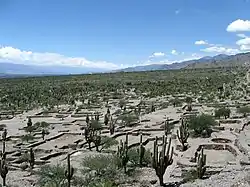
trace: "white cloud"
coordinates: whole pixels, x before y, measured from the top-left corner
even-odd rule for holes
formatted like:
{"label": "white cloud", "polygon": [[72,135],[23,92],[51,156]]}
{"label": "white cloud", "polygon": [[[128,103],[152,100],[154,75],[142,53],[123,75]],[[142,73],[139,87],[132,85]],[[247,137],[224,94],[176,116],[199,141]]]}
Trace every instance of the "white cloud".
{"label": "white cloud", "polygon": [[237,45],[250,45],[250,39],[248,36],[247,38],[241,39],[236,42]]}
{"label": "white cloud", "polygon": [[242,38],[246,38],[249,37],[244,34],[237,34],[238,37]]}
{"label": "white cloud", "polygon": [[165,53],[161,52],[154,52],[150,57],[150,58],[157,57],[161,57],[165,56]]}
{"label": "white cloud", "polygon": [[240,50],[245,52],[250,51],[250,45],[241,45],[240,48]]}
{"label": "white cloud", "polygon": [[195,42],[195,45],[207,45],[208,43],[208,42],[203,40],[199,40]]}
{"label": "white cloud", "polygon": [[239,49],[229,48],[218,46],[211,46],[213,47],[204,48],[206,49],[201,49],[201,51],[209,53],[214,53],[227,54],[232,55],[240,52],[240,51]]}
{"label": "white cloud", "polygon": [[178,52],[177,51],[173,49],[171,52],[172,55],[178,55]]}
{"label": "white cloud", "polygon": [[250,37],[246,37],[242,39],[241,39],[236,42],[236,44],[240,46],[240,50],[243,51],[249,51],[250,49]]}
{"label": "white cloud", "polygon": [[239,19],[234,21],[228,25],[227,30],[229,32],[239,32],[250,31],[250,21],[248,20],[243,20]]}
{"label": "white cloud", "polygon": [[67,57],[63,55],[55,53],[41,53],[28,51],[24,51],[8,46],[6,47],[0,47],[0,61],[3,62],[11,62],[24,64],[33,65],[62,65],[66,66],[85,67],[97,68],[108,69],[116,69],[120,67],[118,65],[109,62],[103,61],[91,61],[86,59],[82,57]]}

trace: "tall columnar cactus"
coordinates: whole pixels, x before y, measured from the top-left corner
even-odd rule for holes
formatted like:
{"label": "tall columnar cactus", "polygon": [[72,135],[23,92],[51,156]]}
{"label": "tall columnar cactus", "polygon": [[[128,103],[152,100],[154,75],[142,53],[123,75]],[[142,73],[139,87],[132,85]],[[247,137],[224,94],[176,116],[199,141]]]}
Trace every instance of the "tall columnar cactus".
{"label": "tall columnar cactus", "polygon": [[65,176],[67,179],[68,183],[68,187],[72,186],[71,185],[71,181],[73,177],[74,173],[74,169],[75,168],[71,167],[70,160],[70,154],[68,154],[67,157],[67,170],[65,170]]}
{"label": "tall columnar cactus", "polygon": [[33,169],[35,164],[35,157],[34,152],[32,148],[30,148],[30,152],[29,157],[30,168]]}
{"label": "tall columnar cactus", "polygon": [[6,166],[5,159],[1,159],[3,160],[0,160],[0,173],[3,180],[3,187],[7,186],[6,185],[6,178],[8,171],[8,167]]}
{"label": "tall columnar cactus", "polygon": [[201,152],[198,156],[197,169],[197,174],[199,179],[202,179],[205,173],[206,169],[206,154],[204,154],[204,150],[202,147]]}
{"label": "tall columnar cactus", "polygon": [[105,114],[104,119],[104,124],[107,126],[110,120],[110,118],[109,114]]}
{"label": "tall columnar cactus", "polygon": [[128,134],[126,134],[126,139],[124,143],[121,139],[120,142],[120,146],[119,144],[117,154],[120,164],[119,162],[119,167],[123,167],[124,169],[125,174],[127,172],[126,168],[127,170],[127,164],[129,160],[128,153]]}
{"label": "tall columnar cactus", "polygon": [[[155,170],[156,171],[156,175],[158,176],[160,183],[161,186],[164,186],[163,177],[168,166],[172,164],[173,162],[173,145],[171,148],[171,138],[170,138],[168,143],[167,143],[167,137],[163,136],[163,140],[162,149],[159,154],[158,145],[158,138],[156,137],[154,144],[154,151],[152,157],[152,166]],[[167,147],[167,152],[166,150],[166,146]],[[167,144],[168,144],[168,147],[167,146]]]}
{"label": "tall columnar cactus", "polygon": [[90,120],[89,117],[89,115],[87,113],[86,120],[86,124],[88,125]]}
{"label": "tall columnar cactus", "polygon": [[164,123],[164,133],[166,137],[169,133],[169,118],[167,118],[167,119]]}
{"label": "tall columnar cactus", "polygon": [[2,141],[3,145],[2,150],[2,156],[4,160],[5,158],[5,154],[6,156],[5,151],[6,145],[7,133],[7,129],[4,129],[4,132],[2,134]]}
{"label": "tall columnar cactus", "polygon": [[113,135],[115,130],[115,126],[114,122],[112,118],[112,117],[111,115],[109,125],[110,135]]}
{"label": "tall columnar cactus", "polygon": [[140,143],[138,151],[139,155],[139,165],[142,166],[143,164],[143,160],[145,153],[145,148],[142,142],[142,134],[140,134]]}
{"label": "tall columnar cactus", "polygon": [[184,122],[184,121],[182,118],[181,125],[179,128],[179,130],[177,130],[177,135],[178,139],[182,145],[182,151],[186,151],[187,149],[187,141],[189,136],[189,132],[187,122]]}

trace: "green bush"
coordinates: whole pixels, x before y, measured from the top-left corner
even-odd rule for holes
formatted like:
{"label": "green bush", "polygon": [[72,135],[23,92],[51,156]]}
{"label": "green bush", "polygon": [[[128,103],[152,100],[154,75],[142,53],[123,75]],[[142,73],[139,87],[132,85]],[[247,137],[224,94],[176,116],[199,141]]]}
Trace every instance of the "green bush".
{"label": "green bush", "polygon": [[226,119],[230,117],[231,110],[228,108],[222,107],[224,108],[220,108],[216,110],[215,111],[215,117],[218,118],[222,117],[222,116]]}
{"label": "green bush", "polygon": [[[129,149],[128,153],[129,161],[132,165],[132,167],[136,167],[140,166],[140,161],[139,163],[140,159],[139,150],[138,151],[139,147],[135,147],[130,149]],[[144,157],[143,155],[142,163],[144,166],[148,166],[151,162],[151,154],[150,150],[145,150]]]}
{"label": "green bush", "polygon": [[81,172],[84,177],[84,178],[79,179],[78,184],[81,183],[83,187],[84,186],[89,187],[98,186],[101,184],[106,184],[104,185],[111,184],[115,184],[115,180],[117,179],[118,180],[121,173],[117,168],[117,158],[115,155],[107,154],[95,154],[97,155],[92,155],[88,156],[83,159],[81,164],[82,168]]}
{"label": "green bush", "polygon": [[86,173],[93,171],[95,171],[96,175],[97,176],[102,179],[106,179],[113,178],[117,173],[116,159],[114,155],[108,154],[95,154],[97,155],[92,155],[84,157],[82,161],[81,166],[86,169],[81,170],[83,171],[81,172]]}
{"label": "green bush", "polygon": [[183,182],[184,180],[185,184],[187,182],[192,182],[196,180],[197,178],[198,180],[198,177],[197,170],[193,169],[190,170],[182,173]]}
{"label": "green bush", "polygon": [[217,124],[216,123],[216,122],[211,115],[203,114],[193,117],[190,118],[189,123],[188,125],[189,129],[193,130],[193,135],[196,137],[210,137],[210,136],[212,132],[211,127]]}
{"label": "green bush", "polygon": [[244,106],[239,108],[238,107],[237,112],[243,114],[245,118],[249,112],[250,114],[250,107],[246,106]]}
{"label": "green bush", "polygon": [[132,127],[134,123],[138,122],[139,118],[139,116],[135,114],[127,113],[125,114],[121,114],[117,119],[117,120],[121,120],[123,125],[130,127]]}
{"label": "green bush", "polygon": [[102,146],[100,150],[101,151],[104,149],[108,149],[113,146],[119,144],[119,143],[116,139],[106,136],[101,136],[101,144]]}
{"label": "green bush", "polygon": [[64,174],[65,170],[65,167],[58,165],[53,166],[51,165],[45,165],[47,166],[43,166],[38,172],[39,179],[38,180],[38,185],[41,187],[66,187],[67,185],[67,181]]}

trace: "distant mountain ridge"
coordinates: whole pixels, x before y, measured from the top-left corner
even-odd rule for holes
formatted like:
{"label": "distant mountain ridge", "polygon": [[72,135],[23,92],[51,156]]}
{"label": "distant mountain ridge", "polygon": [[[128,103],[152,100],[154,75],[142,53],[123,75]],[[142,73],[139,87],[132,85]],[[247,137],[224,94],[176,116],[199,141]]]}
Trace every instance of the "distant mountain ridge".
{"label": "distant mountain ridge", "polygon": [[214,60],[220,59],[224,59],[230,56],[222,54],[221,54],[213,57],[207,56],[206,56],[199,59],[189,60],[187,61],[177,62],[170,64],[154,64],[142,66],[131,67],[119,70],[118,71],[128,72],[139,71],[146,71],[161,70],[165,70],[180,69],[184,68],[191,64],[198,63],[204,63],[211,62]]}
{"label": "distant mountain ridge", "polygon": [[30,75],[34,75],[32,76],[39,75],[58,75],[77,74],[83,74],[92,73],[102,72],[106,71],[100,68],[93,68],[79,67],[59,66],[43,66],[29,65],[10,63],[0,62],[0,77],[9,77],[17,75],[19,76]]}
{"label": "distant mountain ridge", "polygon": [[242,53],[234,55],[218,54],[220,55],[212,56],[206,56],[199,59],[190,60],[186,61],[178,62],[170,64],[156,64],[141,66],[131,67],[123,69],[116,71],[117,72],[124,72],[143,71],[164,70],[183,69],[183,68],[187,69],[200,68],[212,68],[219,67],[240,66],[248,64],[250,64],[250,52],[246,53]]}
{"label": "distant mountain ridge", "polygon": [[246,52],[248,53],[242,53],[234,55],[226,56],[228,57],[219,55],[215,58],[212,58],[212,59],[208,61],[204,61],[203,63],[194,63],[190,64],[184,68],[188,69],[192,69],[205,68],[210,68],[227,67],[245,66],[249,66],[250,64],[250,52]]}
{"label": "distant mountain ridge", "polygon": [[[199,59],[190,60],[181,62],[177,62],[170,64],[154,64],[142,66],[130,67],[123,69],[111,71],[114,72],[127,72],[144,71],[163,70],[186,69],[206,68],[227,67],[242,66],[246,65],[250,66],[250,52],[246,53],[242,53],[234,55],[228,55],[222,54],[211,57],[212,56],[206,56]],[[64,66],[43,66],[29,65],[10,63],[6,63],[0,62],[0,78],[7,77],[41,76],[50,75],[60,75],[79,74],[100,73],[104,73],[109,71],[99,68],[74,67]]]}

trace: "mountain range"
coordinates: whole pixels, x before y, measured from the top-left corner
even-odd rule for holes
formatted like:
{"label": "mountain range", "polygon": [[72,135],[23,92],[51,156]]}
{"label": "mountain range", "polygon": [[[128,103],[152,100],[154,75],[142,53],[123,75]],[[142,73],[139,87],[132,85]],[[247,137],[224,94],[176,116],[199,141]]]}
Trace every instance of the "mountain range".
{"label": "mountain range", "polygon": [[245,54],[230,55],[220,54],[212,57],[210,56],[206,56],[199,59],[189,60],[187,61],[177,62],[170,64],[154,64],[142,66],[131,67],[120,70],[121,71],[125,72],[142,71],[164,70],[182,69],[185,68],[209,68],[222,66],[226,66],[232,63],[238,64],[242,64],[246,61],[250,61],[250,53],[243,53]]}
{"label": "mountain range", "polygon": [[86,74],[91,73],[104,72],[104,70],[103,69],[95,68],[88,68],[84,67],[84,68],[64,66],[44,66],[32,65],[28,65],[12,63],[6,63],[0,62],[0,77],[6,77],[25,76],[33,76],[52,75],[56,75],[75,74]]}
{"label": "mountain range", "polygon": [[[250,65],[250,52],[246,53],[242,53],[234,55],[228,55],[222,54],[211,57],[212,56],[206,56],[199,59],[185,61],[181,62],[177,62],[170,64],[154,64],[142,66],[130,67],[123,69],[112,71],[113,72],[129,72],[142,71],[165,70],[182,69],[205,68],[226,67],[231,66],[235,66]],[[80,68],[79,67],[57,66],[43,66],[29,65],[10,63],[4,63],[0,62],[0,78],[3,77],[29,76],[57,75],[78,74],[101,73],[105,72],[105,70],[98,68],[88,68],[84,67]]]}

